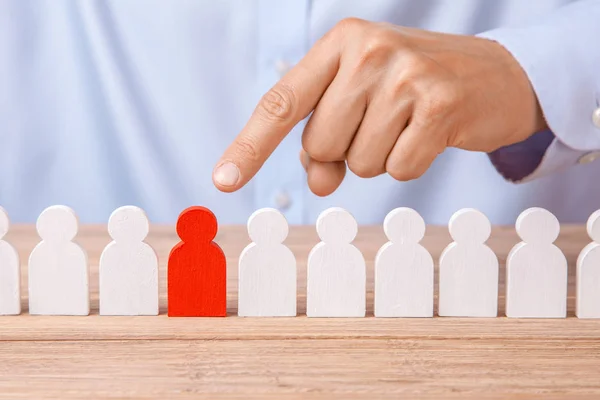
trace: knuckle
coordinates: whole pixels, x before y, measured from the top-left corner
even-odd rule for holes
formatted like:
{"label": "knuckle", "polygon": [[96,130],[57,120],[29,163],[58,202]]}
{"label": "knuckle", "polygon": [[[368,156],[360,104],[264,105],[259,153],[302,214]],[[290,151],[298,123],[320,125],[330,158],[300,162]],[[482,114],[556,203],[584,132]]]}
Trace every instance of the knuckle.
{"label": "knuckle", "polygon": [[259,157],[260,153],[259,148],[257,141],[249,137],[240,137],[236,142],[236,146],[234,150],[236,157],[253,162],[259,161]]}
{"label": "knuckle", "polygon": [[415,95],[426,96],[431,88],[429,84],[431,77],[436,75],[435,68],[437,68],[431,60],[421,54],[410,49],[400,49],[396,59],[397,64],[401,67],[395,77],[392,85],[399,91],[409,88]]}
{"label": "knuckle", "polygon": [[397,168],[387,171],[389,175],[393,177],[395,180],[402,181],[408,181],[417,179],[423,175],[423,171],[420,170],[413,167],[405,167],[403,168]]}
{"label": "knuckle", "polygon": [[390,176],[399,181],[407,181],[414,180],[422,176],[425,171],[418,162],[414,161],[409,157],[404,158],[399,162],[390,163],[389,160],[386,166],[386,171]]}
{"label": "knuckle", "polygon": [[344,157],[346,148],[341,140],[336,140],[335,136],[325,136],[318,133],[322,131],[320,127],[324,125],[317,123],[311,118],[306,127],[302,136],[302,146],[305,152],[309,154],[312,159],[321,162],[329,162],[336,161]]}
{"label": "knuckle", "polygon": [[403,76],[400,76],[391,83],[389,88],[391,95],[391,101],[395,101],[400,98],[404,98],[408,96],[413,99],[415,90],[414,85],[414,80],[407,78]]}
{"label": "knuckle", "polygon": [[286,84],[278,83],[264,95],[259,103],[258,112],[265,118],[272,121],[287,121],[293,117],[295,113],[297,101],[294,89]]}
{"label": "knuckle", "polygon": [[337,156],[338,152],[329,145],[316,145],[309,141],[304,147],[305,151],[309,154],[311,158],[317,161],[322,162],[331,162],[336,160],[340,157]]}
{"label": "knuckle", "polygon": [[374,164],[362,161],[349,157],[347,161],[348,169],[357,176],[361,178],[371,178],[380,175],[383,169]]}
{"label": "knuckle", "polygon": [[433,61],[422,54],[418,52],[411,49],[406,49],[401,53],[400,58],[404,69],[409,71],[414,75],[420,75],[432,70]]}
{"label": "knuckle", "polygon": [[386,30],[376,29],[363,42],[360,50],[357,62],[359,67],[363,67],[371,65],[378,65],[390,59],[394,52],[394,39]]}
{"label": "knuckle", "polygon": [[422,97],[422,108],[426,118],[437,118],[454,113],[460,106],[461,100],[461,96],[458,89],[453,85],[440,84],[428,90],[428,95]]}
{"label": "knuckle", "polygon": [[428,93],[428,87],[422,83],[428,81],[431,74],[431,67],[429,61],[424,59],[421,55],[416,53],[411,50],[401,52],[403,53],[400,57],[401,62],[399,63],[402,67],[401,71],[397,74],[392,86],[395,91],[401,93],[407,90],[416,95],[423,95]]}
{"label": "knuckle", "polygon": [[336,23],[332,31],[343,36],[346,34],[362,29],[367,25],[367,21],[358,18],[352,17],[348,17],[350,18],[345,18]]}

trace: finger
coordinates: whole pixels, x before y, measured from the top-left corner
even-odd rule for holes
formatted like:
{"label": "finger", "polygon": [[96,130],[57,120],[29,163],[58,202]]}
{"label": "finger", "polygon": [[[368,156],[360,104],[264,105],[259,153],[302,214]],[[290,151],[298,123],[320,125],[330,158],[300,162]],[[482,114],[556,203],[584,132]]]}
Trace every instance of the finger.
{"label": "finger", "polygon": [[367,106],[367,91],[364,83],[359,82],[354,73],[347,70],[342,66],[331,84],[318,103],[303,132],[302,141],[303,147],[313,159],[323,162],[337,161],[345,159],[345,155],[362,120]]}
{"label": "finger", "polygon": [[[311,160],[310,156],[303,150],[301,150],[299,155],[301,163],[308,175],[308,181],[309,187],[314,194],[321,196],[326,196],[334,192],[339,187],[345,176],[346,170],[346,166],[343,161],[333,162],[320,162],[315,160]],[[309,171],[309,165],[313,165],[310,168],[310,174]]]}
{"label": "finger", "polygon": [[299,157],[301,164],[306,172],[308,172],[308,164],[310,160],[310,156],[303,150],[305,149],[301,149],[299,155]]}
{"label": "finger", "polygon": [[384,88],[379,96],[374,96],[374,100],[370,104],[347,153],[348,168],[356,175],[363,178],[369,178],[377,176],[386,172],[386,161],[401,133],[406,127],[412,111],[412,100],[408,94],[402,93],[398,94]]}
{"label": "finger", "polygon": [[315,45],[302,60],[271,89],[262,98],[245,127],[225,152],[218,163],[213,174],[213,180],[216,187],[223,191],[230,192],[239,189],[252,178],[291,129],[311,112],[337,73],[340,55],[339,41],[332,36],[327,36]]}
{"label": "finger", "polygon": [[422,175],[428,170],[434,160],[445,148],[445,142],[442,140],[443,136],[436,130],[436,126],[418,121],[411,121],[406,128],[400,135],[386,161],[386,171],[395,179],[401,181],[407,181],[419,178]]}
{"label": "finger", "polygon": [[344,161],[326,162],[322,162],[312,159],[310,159],[307,170],[308,176],[308,183],[309,187],[314,194],[318,196],[326,196],[334,192],[340,185],[345,177],[346,169],[346,165]]}

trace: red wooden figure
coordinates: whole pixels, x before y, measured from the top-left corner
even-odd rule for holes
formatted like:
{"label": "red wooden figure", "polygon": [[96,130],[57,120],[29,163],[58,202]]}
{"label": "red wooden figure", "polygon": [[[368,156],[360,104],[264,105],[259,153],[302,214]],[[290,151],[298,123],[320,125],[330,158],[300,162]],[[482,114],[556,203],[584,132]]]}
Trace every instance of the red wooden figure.
{"label": "red wooden figure", "polygon": [[226,260],[222,249],[213,241],[217,232],[217,221],[215,216],[207,207],[193,206],[183,211],[180,215],[177,222],[177,232],[181,240],[170,252],[168,263],[168,315],[175,317],[209,317],[226,316]]}

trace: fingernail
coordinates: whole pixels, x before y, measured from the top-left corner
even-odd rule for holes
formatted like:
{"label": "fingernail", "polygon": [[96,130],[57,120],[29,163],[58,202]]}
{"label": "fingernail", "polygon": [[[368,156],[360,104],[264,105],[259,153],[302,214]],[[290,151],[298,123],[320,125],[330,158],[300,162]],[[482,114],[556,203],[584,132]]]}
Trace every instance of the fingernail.
{"label": "fingernail", "polygon": [[240,172],[238,167],[234,164],[230,162],[225,162],[217,168],[214,174],[214,178],[216,182],[220,185],[229,187],[236,185],[239,180],[240,176]]}

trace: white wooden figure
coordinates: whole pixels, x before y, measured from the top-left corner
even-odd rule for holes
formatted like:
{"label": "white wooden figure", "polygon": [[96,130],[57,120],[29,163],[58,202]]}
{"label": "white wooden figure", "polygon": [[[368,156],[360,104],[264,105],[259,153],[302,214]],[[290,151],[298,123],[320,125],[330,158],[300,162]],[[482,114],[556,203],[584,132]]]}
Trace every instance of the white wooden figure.
{"label": "white wooden figure", "polygon": [[598,210],[589,217],[587,224],[587,231],[592,241],[581,252],[577,260],[576,283],[577,290],[576,299],[576,315],[580,318],[600,318],[600,210]]}
{"label": "white wooden figure", "polygon": [[439,269],[439,306],[438,315],[443,316],[466,317],[496,317],[498,313],[498,259],[492,250],[485,243],[491,234],[491,226],[487,217],[478,210],[467,208],[458,211],[452,216],[449,222],[449,232],[454,242],[447,246],[441,255]]}
{"label": "white wooden figure", "polygon": [[389,241],[380,248],[375,259],[375,277],[374,316],[379,317],[433,317],[434,286],[434,264],[430,253],[419,243],[424,236],[426,227],[423,219],[415,210],[408,208],[396,208],[387,215],[384,221],[384,231]]}
{"label": "white wooden figure", "polygon": [[65,206],[59,205],[47,208],[40,215],[37,221],[37,231],[42,240],[33,250],[29,258],[29,313],[44,315],[89,315],[89,273],[86,253],[80,246],[72,241],[78,232],[78,219],[73,210]]}
{"label": "white wooden figure", "polygon": [[296,316],[296,288],[297,284],[296,271],[296,261],[294,255],[290,249],[282,243],[286,239],[289,229],[287,221],[280,211],[270,208],[264,208],[256,211],[249,218],[247,227],[249,236],[253,243],[249,244],[240,255],[239,268],[238,316],[244,316],[265,317]]}
{"label": "white wooden figure", "polygon": [[350,243],[354,240],[358,230],[357,222],[349,212],[341,208],[333,207],[322,212],[318,218],[316,225],[316,229],[321,241],[309,253],[307,267],[307,317],[364,317],[366,305],[366,265],[362,253]]}
{"label": "white wooden figure", "polygon": [[2,238],[7,234],[10,225],[8,215],[4,209],[0,206],[0,315],[17,315],[21,313],[20,294],[20,263],[18,254],[14,247]]}
{"label": "white wooden figure", "polygon": [[511,250],[507,258],[506,297],[506,317],[525,318],[566,318],[567,290],[567,261],[561,250],[553,244],[559,235],[560,225],[556,217],[545,209],[535,207],[526,210],[520,214],[516,222],[516,230],[522,241]]}
{"label": "white wooden figure", "polygon": [[111,214],[108,224],[108,231],[113,240],[102,252],[99,263],[99,315],[158,315],[159,311],[158,268],[158,258],[153,248],[144,241],[149,231],[149,222],[144,210],[134,206],[125,206],[117,209]]}

